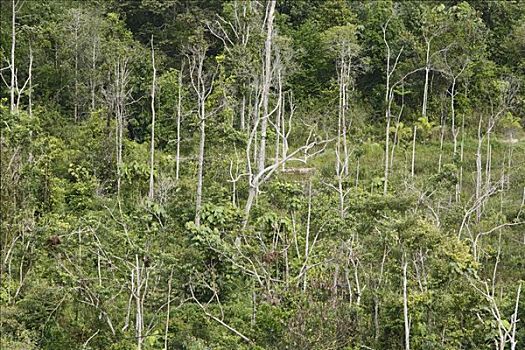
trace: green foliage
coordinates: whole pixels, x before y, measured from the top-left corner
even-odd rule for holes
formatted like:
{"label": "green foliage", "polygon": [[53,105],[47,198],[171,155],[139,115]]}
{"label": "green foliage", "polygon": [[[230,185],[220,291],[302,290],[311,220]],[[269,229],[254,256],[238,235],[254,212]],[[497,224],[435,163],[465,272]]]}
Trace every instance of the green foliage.
{"label": "green foliage", "polygon": [[[525,182],[524,101],[525,5],[518,1],[411,1],[277,0],[272,39],[267,41],[268,1],[16,1],[15,86],[11,86],[11,1],[2,0],[0,43],[3,61],[0,106],[0,281],[0,347],[14,350],[127,349],[405,349],[404,301],[407,305],[412,349],[492,349],[498,342],[525,344],[525,329],[514,312],[525,308],[523,296],[515,300],[525,270],[523,186]],[[197,91],[206,93],[202,207],[196,208],[200,123]],[[263,181],[255,183],[263,120],[267,123]],[[384,124],[387,71],[392,97],[390,129]],[[427,48],[429,79],[427,115],[421,116]],[[151,100],[152,77],[151,42],[153,38],[157,75],[155,101]],[[203,74],[199,80],[191,48],[204,54]],[[338,114],[346,117],[345,152],[334,145],[343,143]],[[410,172],[414,126],[417,133],[415,141],[415,175]],[[403,266],[407,265],[407,299],[403,300]],[[155,140],[151,138],[152,102],[156,111]],[[265,76],[267,47],[269,51],[270,77]],[[153,192],[150,196],[150,168],[153,166]],[[268,115],[263,115],[263,95],[268,103]],[[279,163],[285,151],[293,159]],[[255,193],[251,208],[246,202]]]}

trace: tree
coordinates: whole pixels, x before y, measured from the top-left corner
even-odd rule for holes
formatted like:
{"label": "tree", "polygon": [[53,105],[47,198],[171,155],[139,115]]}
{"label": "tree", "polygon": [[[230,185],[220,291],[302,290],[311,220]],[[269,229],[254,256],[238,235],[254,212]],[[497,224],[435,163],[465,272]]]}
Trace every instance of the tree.
{"label": "tree", "polygon": [[149,192],[148,196],[150,200],[154,200],[154,161],[155,139],[155,102],[156,80],[156,72],[154,51],[153,42],[153,35],[151,41],[151,52],[153,75],[152,79],[151,98],[151,110],[152,114],[151,131],[150,157],[150,171],[149,188]]}
{"label": "tree", "polygon": [[428,92],[429,88],[429,74],[431,69],[433,69],[433,65],[434,57],[442,52],[447,50],[446,46],[440,49],[432,50],[432,44],[438,39],[444,35],[448,29],[449,23],[446,19],[445,5],[440,5],[435,7],[423,7],[422,24],[422,35],[424,40],[425,72],[425,79],[423,91],[422,108],[421,113],[422,117],[427,117]]}
{"label": "tree", "polygon": [[198,122],[200,133],[198,164],[197,187],[195,205],[195,224],[200,226],[200,218],[202,206],[202,194],[203,184],[204,162],[205,148],[206,130],[206,116],[207,118],[206,103],[208,98],[213,90],[213,81],[215,74],[206,72],[204,65],[208,44],[203,38],[201,33],[201,37],[196,37],[195,43],[188,48],[187,58],[189,62],[189,72],[191,84],[197,96]]}
{"label": "tree", "polygon": [[358,68],[358,64],[354,59],[359,55],[360,49],[356,35],[357,30],[356,26],[350,25],[339,27],[333,27],[324,33],[324,40],[328,50],[335,56],[339,90],[338,137],[338,141],[336,147],[343,150],[343,159],[342,164],[336,164],[338,176],[340,175],[340,166],[346,177],[348,174],[348,170],[349,154],[347,138],[347,128],[351,121],[348,124],[346,115],[349,108],[349,96],[353,87],[353,83],[354,77]]}
{"label": "tree", "polygon": [[272,44],[274,35],[273,30],[274,13],[276,1],[272,0],[267,4],[266,15],[266,21],[265,25],[267,30],[265,43],[264,66],[264,70],[262,92],[261,91],[262,115],[260,124],[261,126],[261,134],[259,150],[257,158],[257,171],[260,173],[264,171],[266,159],[266,141],[268,121],[270,116],[269,107],[269,93],[272,77],[272,68],[271,64],[272,60]]}

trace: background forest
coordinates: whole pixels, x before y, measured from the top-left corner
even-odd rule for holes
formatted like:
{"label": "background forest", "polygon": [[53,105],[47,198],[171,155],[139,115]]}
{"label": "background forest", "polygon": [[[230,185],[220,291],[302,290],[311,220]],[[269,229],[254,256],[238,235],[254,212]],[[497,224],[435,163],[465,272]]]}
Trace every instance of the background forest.
{"label": "background forest", "polygon": [[294,0],[263,1],[113,0],[1,0],[1,232],[0,347],[7,350],[134,349],[315,349],[516,350],[525,348],[525,114],[525,1],[404,1]]}

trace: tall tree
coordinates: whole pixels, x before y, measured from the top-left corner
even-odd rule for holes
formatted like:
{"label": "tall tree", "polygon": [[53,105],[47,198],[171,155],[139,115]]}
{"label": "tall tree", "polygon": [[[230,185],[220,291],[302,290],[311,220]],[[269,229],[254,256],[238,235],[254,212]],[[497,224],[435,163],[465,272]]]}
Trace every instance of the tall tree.
{"label": "tall tree", "polygon": [[206,138],[206,120],[207,116],[206,105],[207,100],[213,90],[213,82],[215,73],[206,72],[205,67],[206,52],[208,48],[208,44],[204,39],[201,32],[200,37],[196,37],[195,43],[188,47],[187,57],[189,62],[189,73],[191,84],[197,97],[198,122],[200,133],[199,143],[197,185],[195,207],[195,217],[194,221],[196,225],[200,225],[200,218],[202,206],[203,177],[204,173],[205,144]]}
{"label": "tall tree", "polygon": [[267,3],[266,16],[266,21],[265,25],[266,29],[266,35],[264,60],[263,83],[261,95],[262,111],[262,115],[260,124],[261,126],[259,152],[257,156],[257,168],[258,172],[262,172],[265,168],[266,156],[266,142],[268,122],[270,115],[269,107],[270,89],[272,82],[272,46],[274,35],[274,30],[273,25],[276,0],[272,0]]}
{"label": "tall tree", "polygon": [[153,71],[152,76],[151,99],[151,112],[152,116],[151,123],[150,158],[150,166],[149,189],[148,196],[150,200],[154,200],[154,162],[155,140],[155,120],[156,116],[155,105],[156,78],[157,71],[155,64],[155,55],[153,41],[153,35],[151,38],[151,51],[152,69]]}

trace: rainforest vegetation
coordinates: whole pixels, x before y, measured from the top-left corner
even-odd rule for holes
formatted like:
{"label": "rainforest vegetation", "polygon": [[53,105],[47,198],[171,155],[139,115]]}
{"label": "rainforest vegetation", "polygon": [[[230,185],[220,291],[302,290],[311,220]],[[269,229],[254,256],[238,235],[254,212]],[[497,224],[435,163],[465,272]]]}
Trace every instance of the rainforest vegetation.
{"label": "rainforest vegetation", "polygon": [[444,350],[525,350],[525,1],[442,0],[438,1],[263,0],[1,0],[0,107],[1,181],[0,348],[7,350],[301,349]]}

